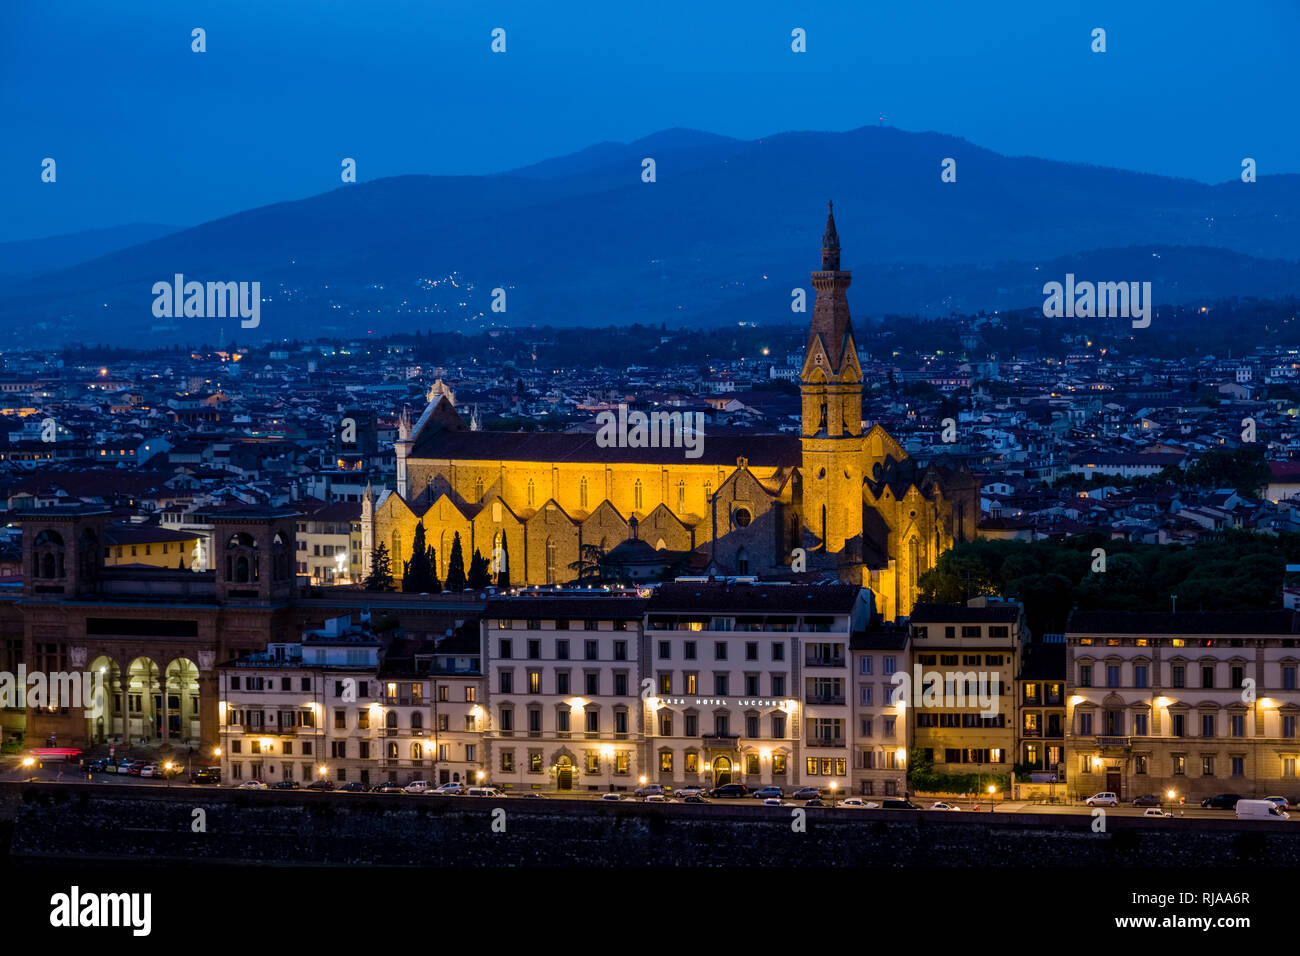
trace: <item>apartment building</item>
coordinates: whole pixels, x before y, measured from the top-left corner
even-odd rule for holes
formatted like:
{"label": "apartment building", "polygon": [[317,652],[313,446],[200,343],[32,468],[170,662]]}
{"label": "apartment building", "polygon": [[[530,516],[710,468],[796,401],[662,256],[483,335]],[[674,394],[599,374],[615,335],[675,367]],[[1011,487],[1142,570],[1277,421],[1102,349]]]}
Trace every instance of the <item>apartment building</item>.
{"label": "apartment building", "polygon": [[561,593],[488,600],[481,621],[482,656],[486,662],[482,732],[490,783],[508,790],[628,790],[648,771],[644,763],[643,668],[641,626],[647,602],[632,592],[598,596]]}
{"label": "apartment building", "polygon": [[911,743],[907,710],[893,702],[893,675],[909,665],[909,628],[905,625],[879,623],[854,634],[850,642],[853,704],[850,730],[852,745],[851,788],[856,793],[869,796],[901,796],[908,792],[906,776],[907,754]]}
{"label": "apartment building", "polygon": [[1020,605],[979,598],[966,604],[918,604],[909,619],[911,669],[906,679],[913,745],[924,749],[937,771],[951,773],[1010,773],[1016,753],[1016,679],[1024,618]]}
{"label": "apartment building", "polygon": [[1296,731],[1300,708],[1297,673],[1300,668],[1300,635],[1294,610],[1221,612],[1127,612],[1075,611],[1067,628],[1066,760],[1071,774],[1069,791],[1075,798],[1110,789],[1125,800],[1145,794],[1174,794],[1190,803],[1222,791],[1249,796],[1300,795],[1296,773],[1300,747]]}
{"label": "apartment building", "polygon": [[[308,500],[294,503],[304,512],[297,520],[297,573],[308,577],[312,585],[333,585],[359,582],[362,578],[361,523],[361,507],[359,502],[338,501],[328,502]],[[392,557],[395,576],[400,578],[403,560],[409,559],[407,555]]]}
{"label": "apartment building", "polygon": [[812,586],[754,582],[729,584],[682,582],[657,586],[646,610],[644,663],[655,693],[645,701],[646,744],[651,780],[676,787],[694,785],[709,787],[727,784],[834,787],[845,793],[849,787],[850,683],[850,642],[855,631],[865,628],[871,613],[871,592],[849,585]]}
{"label": "apartment building", "polygon": [[1036,774],[1055,775],[1055,782],[1064,782],[1069,774],[1065,754],[1066,705],[1066,645],[1062,643],[1044,643],[1032,642],[1022,645],[1020,668],[1016,680],[1016,699],[1018,711],[1016,721],[1018,741],[1016,763],[1026,765]]}

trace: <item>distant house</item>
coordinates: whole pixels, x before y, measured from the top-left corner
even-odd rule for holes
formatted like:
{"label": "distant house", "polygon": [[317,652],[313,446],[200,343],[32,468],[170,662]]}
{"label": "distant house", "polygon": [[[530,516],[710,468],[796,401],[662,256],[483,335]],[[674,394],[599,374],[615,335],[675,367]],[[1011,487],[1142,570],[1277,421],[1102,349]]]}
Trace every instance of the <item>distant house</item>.
{"label": "distant house", "polygon": [[1300,497],[1300,462],[1269,462],[1270,477],[1265,489],[1265,498],[1275,503],[1282,500]]}

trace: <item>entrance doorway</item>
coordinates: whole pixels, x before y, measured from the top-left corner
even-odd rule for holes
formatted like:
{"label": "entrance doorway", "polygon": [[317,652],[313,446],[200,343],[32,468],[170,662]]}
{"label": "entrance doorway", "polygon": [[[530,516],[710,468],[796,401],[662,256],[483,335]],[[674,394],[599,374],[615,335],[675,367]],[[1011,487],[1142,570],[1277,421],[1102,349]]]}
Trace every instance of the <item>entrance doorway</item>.
{"label": "entrance doorway", "polygon": [[556,773],[557,779],[557,789],[562,790],[571,790],[573,785],[573,770],[571,758],[562,755],[557,761]]}
{"label": "entrance doorway", "polygon": [[715,786],[724,786],[732,782],[732,764],[730,759],[726,757],[718,757],[713,762]]}
{"label": "entrance doorway", "polygon": [[1118,798],[1123,799],[1124,795],[1121,791],[1122,772],[1117,769],[1108,769],[1106,772],[1106,787],[1107,791],[1115,793]]}

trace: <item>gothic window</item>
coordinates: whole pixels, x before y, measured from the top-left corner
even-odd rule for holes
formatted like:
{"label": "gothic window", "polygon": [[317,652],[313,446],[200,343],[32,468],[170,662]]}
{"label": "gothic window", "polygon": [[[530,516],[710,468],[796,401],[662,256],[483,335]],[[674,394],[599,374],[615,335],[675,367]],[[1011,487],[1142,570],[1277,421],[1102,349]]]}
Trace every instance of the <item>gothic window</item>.
{"label": "gothic window", "polygon": [[400,531],[394,530],[391,535],[390,555],[389,555],[392,567],[397,568],[402,567],[400,563],[403,559],[402,543]]}
{"label": "gothic window", "polygon": [[706,503],[710,501],[712,497],[712,486],[711,482],[706,481],[703,486],[704,496]]}
{"label": "gothic window", "polygon": [[528,507],[534,507],[535,497],[535,483],[533,479],[529,479],[527,485],[527,495],[526,499]]}
{"label": "gothic window", "polygon": [[257,582],[260,578],[260,564],[256,540],[249,534],[241,532],[232,535],[228,540],[226,546],[226,576],[229,581],[242,584]]}
{"label": "gothic window", "polygon": [[679,479],[677,486],[677,512],[683,515],[686,511],[686,485],[684,481]]}
{"label": "gothic window", "polygon": [[283,580],[288,577],[288,558],[285,537],[280,533],[276,533],[273,539],[272,558],[272,574],[274,580]]}
{"label": "gothic window", "polygon": [[908,575],[910,587],[914,589],[917,585],[920,556],[920,552],[919,539],[915,536],[909,539],[908,552],[908,560],[909,568]]}
{"label": "gothic window", "polygon": [[827,430],[828,426],[828,407],[827,403],[821,403],[820,408],[820,415],[818,427],[818,432],[823,432]]}
{"label": "gothic window", "polygon": [[638,478],[634,485],[634,510],[643,510],[643,490],[642,483]]}
{"label": "gothic window", "polygon": [[586,510],[588,506],[588,478],[582,477],[579,483],[579,507]]}
{"label": "gothic window", "polygon": [[547,538],[545,549],[546,561],[546,578],[547,584],[556,584],[556,546],[553,539]]}
{"label": "gothic window", "polygon": [[475,479],[474,490],[475,500],[479,501],[482,499],[484,491],[484,485],[481,477]]}
{"label": "gothic window", "polygon": [[35,577],[54,578],[61,578],[65,576],[64,563],[64,540],[56,531],[46,530],[37,536],[33,545],[33,573]]}
{"label": "gothic window", "polygon": [[737,554],[737,573],[740,575],[747,575],[750,573],[749,566],[749,561],[747,551],[742,547]]}

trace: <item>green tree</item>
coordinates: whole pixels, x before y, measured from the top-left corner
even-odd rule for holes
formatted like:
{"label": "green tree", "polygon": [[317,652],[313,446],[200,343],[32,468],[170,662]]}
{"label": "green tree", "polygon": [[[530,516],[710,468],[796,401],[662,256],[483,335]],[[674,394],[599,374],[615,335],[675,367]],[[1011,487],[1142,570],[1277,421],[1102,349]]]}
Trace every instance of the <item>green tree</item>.
{"label": "green tree", "polygon": [[467,582],[460,535],[456,532],[453,539],[451,554],[449,558],[446,582],[446,590],[454,592],[461,592],[465,590]]}
{"label": "green tree", "polygon": [[410,560],[404,562],[402,582],[402,591],[407,592],[421,593],[432,592],[437,587],[436,566],[432,562],[433,552],[426,542],[426,534],[422,521],[419,521],[415,532]]}
{"label": "green tree", "polygon": [[490,586],[491,578],[489,570],[489,562],[476,548],[471,558],[467,583],[470,590],[480,590]]}
{"label": "green tree", "polygon": [[577,581],[581,583],[595,583],[601,580],[601,565],[605,558],[605,551],[599,545],[584,543],[580,548],[578,560],[569,564],[569,568],[576,572]]}
{"label": "green tree", "polygon": [[388,591],[392,589],[393,581],[390,557],[386,545],[381,542],[371,553],[371,571],[362,584],[367,591]]}

